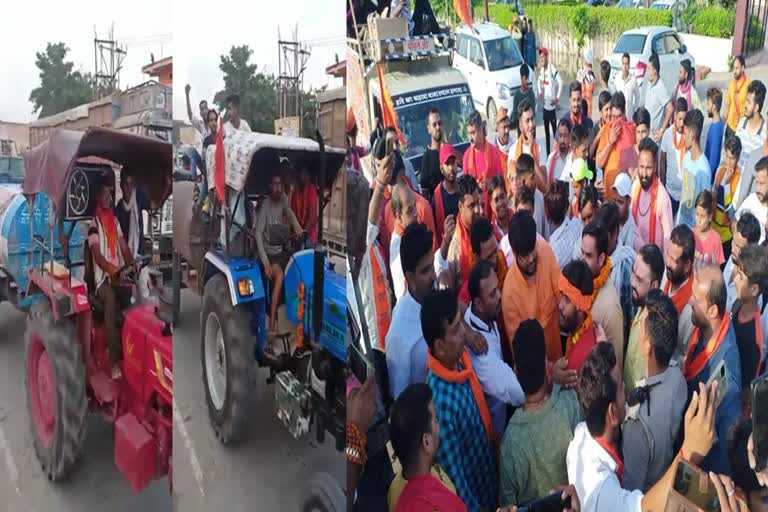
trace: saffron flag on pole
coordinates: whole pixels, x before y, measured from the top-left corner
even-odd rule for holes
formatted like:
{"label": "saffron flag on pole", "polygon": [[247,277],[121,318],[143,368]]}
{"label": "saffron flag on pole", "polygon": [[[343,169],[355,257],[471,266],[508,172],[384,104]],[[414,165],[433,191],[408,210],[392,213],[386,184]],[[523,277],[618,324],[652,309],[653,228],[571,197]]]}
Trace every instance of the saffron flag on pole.
{"label": "saffron flag on pole", "polygon": [[216,149],[214,170],[215,174],[214,179],[216,195],[220,204],[224,204],[225,190],[226,185],[225,176],[225,160],[223,138],[223,128],[221,118],[219,118],[219,123],[215,145]]}
{"label": "saffron flag on pole", "polygon": [[385,128],[395,128],[400,144],[406,144],[406,140],[398,125],[398,118],[390,95],[382,74],[381,63],[377,63],[377,71],[382,97],[382,123]]}
{"label": "saffron flag on pole", "polygon": [[472,22],[472,12],[470,2],[470,0],[453,0],[454,7],[455,11],[461,20],[471,29],[473,25]]}

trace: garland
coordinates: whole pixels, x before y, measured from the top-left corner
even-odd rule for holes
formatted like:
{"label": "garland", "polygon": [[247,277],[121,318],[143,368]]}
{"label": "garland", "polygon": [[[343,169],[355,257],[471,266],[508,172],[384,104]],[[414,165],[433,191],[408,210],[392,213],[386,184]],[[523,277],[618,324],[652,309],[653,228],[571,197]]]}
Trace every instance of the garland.
{"label": "garland", "polygon": [[593,287],[592,302],[594,303],[599,291],[607,281],[610,277],[611,270],[612,266],[611,258],[609,256],[597,277],[593,281]]}
{"label": "garland", "polygon": [[567,344],[571,345],[575,345],[583,334],[585,332],[592,326],[592,314],[590,310],[587,315],[583,323],[574,332],[569,335]]}

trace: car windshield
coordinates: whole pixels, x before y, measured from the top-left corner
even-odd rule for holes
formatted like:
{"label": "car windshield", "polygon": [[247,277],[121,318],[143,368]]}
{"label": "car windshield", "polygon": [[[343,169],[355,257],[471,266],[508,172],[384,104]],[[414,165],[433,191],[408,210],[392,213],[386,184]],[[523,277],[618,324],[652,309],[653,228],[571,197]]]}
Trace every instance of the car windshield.
{"label": "car windshield", "polygon": [[0,157],[0,183],[7,184],[22,184],[24,176],[24,162],[22,158],[12,157]]}
{"label": "car windshield", "polygon": [[497,71],[517,66],[521,64],[522,60],[518,46],[511,37],[504,37],[499,39],[491,40],[484,42],[485,51],[488,59],[488,67],[490,71]]}
{"label": "car windshield", "polygon": [[431,108],[436,108],[440,111],[443,128],[444,140],[454,145],[469,141],[466,126],[466,120],[474,108],[471,97],[467,95],[459,95],[402,107],[396,109],[399,125],[405,138],[408,142],[405,153],[406,158],[422,155],[430,143],[430,137],[426,125],[426,119]]}
{"label": "car windshield", "polygon": [[640,34],[626,34],[621,36],[614,50],[614,54],[621,54],[625,53],[632,54],[642,54],[646,40],[646,35]]}

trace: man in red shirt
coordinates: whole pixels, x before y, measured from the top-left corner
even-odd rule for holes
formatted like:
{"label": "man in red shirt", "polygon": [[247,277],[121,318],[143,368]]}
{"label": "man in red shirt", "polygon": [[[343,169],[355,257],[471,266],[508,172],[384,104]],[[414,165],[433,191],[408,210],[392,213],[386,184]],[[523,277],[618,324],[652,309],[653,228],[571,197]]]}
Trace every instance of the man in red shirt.
{"label": "man in red shirt", "polygon": [[301,169],[298,182],[294,188],[291,195],[290,206],[296,216],[298,221],[301,226],[308,234],[313,245],[317,245],[318,196],[316,187],[310,181],[309,170],[305,167]]}

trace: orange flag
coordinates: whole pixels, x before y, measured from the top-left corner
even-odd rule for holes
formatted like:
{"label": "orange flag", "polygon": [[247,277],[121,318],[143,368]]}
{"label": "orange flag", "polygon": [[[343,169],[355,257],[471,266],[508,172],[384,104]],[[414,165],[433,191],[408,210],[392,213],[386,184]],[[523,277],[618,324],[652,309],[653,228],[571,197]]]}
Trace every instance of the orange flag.
{"label": "orange flag", "polygon": [[398,123],[398,118],[393,103],[382,74],[381,64],[377,63],[377,71],[382,97],[382,122],[384,127],[388,128],[392,127],[396,130],[398,138],[401,144],[406,144],[406,140],[399,128]]}
{"label": "orange flag", "polygon": [[471,29],[473,25],[472,22],[472,13],[471,9],[470,0],[453,0],[454,8],[457,14],[462,21]]}
{"label": "orange flag", "polygon": [[223,129],[221,117],[220,116],[215,146],[216,147],[215,162],[214,170],[215,174],[214,182],[215,184],[216,194],[220,204],[224,204],[225,190],[225,162],[223,138]]}

